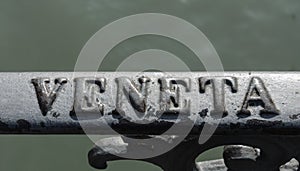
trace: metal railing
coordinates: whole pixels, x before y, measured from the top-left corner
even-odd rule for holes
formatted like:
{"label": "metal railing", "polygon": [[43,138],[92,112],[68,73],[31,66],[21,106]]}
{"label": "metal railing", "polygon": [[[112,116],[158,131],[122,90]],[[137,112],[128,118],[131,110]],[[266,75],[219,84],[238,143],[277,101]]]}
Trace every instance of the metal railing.
{"label": "metal railing", "polygon": [[[56,72],[46,72],[44,73],[0,73],[1,84],[0,121],[0,132],[6,134],[85,134],[89,136],[98,135],[114,135],[114,137],[94,140],[97,145],[89,152],[89,162],[93,167],[101,169],[106,167],[107,161],[125,159],[141,160],[153,163],[168,171],[217,170],[229,170],[233,171],[248,170],[298,170],[300,156],[299,152],[300,114],[300,72],[241,72],[207,73],[196,72],[184,73],[157,73],[153,72],[137,73],[96,73],[80,72],[76,73]],[[225,145],[224,154],[224,160],[199,163],[195,162],[196,157],[209,149]],[[160,155],[154,152],[164,151]]]}

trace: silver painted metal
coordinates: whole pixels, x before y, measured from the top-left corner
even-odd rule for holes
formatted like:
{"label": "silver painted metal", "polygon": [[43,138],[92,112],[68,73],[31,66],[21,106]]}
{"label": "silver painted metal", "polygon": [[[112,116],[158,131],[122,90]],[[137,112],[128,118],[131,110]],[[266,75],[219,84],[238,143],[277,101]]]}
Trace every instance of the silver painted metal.
{"label": "silver painted metal", "polygon": [[[216,134],[230,134],[234,131],[235,133],[260,134],[299,134],[300,108],[298,104],[300,100],[300,74],[295,72],[245,72],[207,73],[126,73],[83,73],[50,72],[46,73],[0,73],[0,87],[1,91],[0,98],[0,133],[83,133],[78,120],[91,125],[97,125],[96,133],[110,134],[110,130],[98,129],[107,122],[117,130],[122,130],[126,128],[127,134],[162,134],[159,130],[166,129],[175,122],[174,116],[179,109],[187,112],[178,116],[181,122],[194,121],[197,129],[193,129],[193,134],[197,134],[204,123],[215,124],[220,121],[214,117],[215,113],[223,113],[223,117],[220,122]],[[144,104],[143,86],[148,85],[147,104]],[[80,100],[86,96],[90,101],[88,106],[80,106]],[[122,88],[127,92],[132,90],[137,91],[129,93],[130,101],[123,96]],[[142,123],[133,128],[128,126],[131,122]],[[153,129],[142,129],[149,126],[144,123],[152,123]],[[122,118],[113,116],[120,113]],[[120,122],[124,118],[127,122]]]}
{"label": "silver painted metal", "polygon": [[[155,137],[158,143],[168,144],[173,141],[165,141],[161,134],[173,138],[185,136],[184,141],[170,151],[160,156],[143,160],[156,164],[167,171],[183,171],[208,170],[212,168],[204,164],[197,164],[193,161],[198,155],[211,148],[227,144],[224,154],[224,163],[230,171],[245,170],[264,170],[277,171],[290,166],[280,166],[294,158],[300,162],[300,105],[300,72],[227,72],[223,73],[183,72],[160,73],[156,72],[134,73],[129,72],[105,73],[80,72],[76,73],[68,72],[38,72],[34,73],[0,73],[0,133],[7,134],[110,134],[127,135],[120,138],[114,138],[109,141],[105,140],[98,140],[100,144],[106,143],[108,148],[96,146],[89,152],[89,163],[96,168],[105,168],[107,161],[124,159],[113,154],[129,153],[138,148],[152,148],[154,144],[135,144],[125,137],[127,136],[141,138],[149,136]],[[198,139],[204,125],[217,126],[216,131],[206,143],[199,144]],[[177,123],[181,128],[167,134],[164,132]],[[220,170],[224,169],[224,165],[220,165]],[[124,142],[130,145],[124,147]]]}

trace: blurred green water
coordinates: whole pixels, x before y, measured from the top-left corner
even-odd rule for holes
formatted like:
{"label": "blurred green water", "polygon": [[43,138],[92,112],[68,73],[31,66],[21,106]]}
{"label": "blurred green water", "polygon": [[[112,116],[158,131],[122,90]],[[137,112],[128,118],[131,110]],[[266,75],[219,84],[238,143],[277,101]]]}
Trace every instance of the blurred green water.
{"label": "blurred green water", "polygon": [[[136,1],[122,0],[32,0],[23,1],[17,0],[0,0],[0,71],[72,71],[79,53],[84,44],[94,33],[107,24],[119,18],[138,13],[152,12],[170,14],[185,19],[203,31],[215,47],[221,58],[225,70],[299,70],[300,32],[300,1],[286,0],[247,0],[243,1],[235,0],[220,1],[214,0],[205,1],[193,0],[140,0]],[[91,170],[87,162],[87,152],[93,145],[86,136],[7,136],[1,135],[0,140],[0,170],[9,171],[21,170],[26,171],[70,170],[74,171]],[[121,43],[111,52],[101,66],[101,70],[114,70],[123,59],[130,54],[143,49],[156,48],[170,51],[181,58],[193,70],[204,70],[203,66],[192,54],[179,43],[165,38],[145,36],[140,36]],[[142,162],[122,161],[111,164],[107,170],[112,171],[121,170],[160,170],[153,166]],[[202,157],[198,160],[220,157],[220,148]]]}

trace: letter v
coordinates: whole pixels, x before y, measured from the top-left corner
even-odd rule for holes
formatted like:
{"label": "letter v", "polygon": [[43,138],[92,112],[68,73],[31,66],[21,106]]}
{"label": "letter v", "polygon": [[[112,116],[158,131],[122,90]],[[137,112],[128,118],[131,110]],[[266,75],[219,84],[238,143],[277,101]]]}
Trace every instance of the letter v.
{"label": "letter v", "polygon": [[31,81],[35,88],[39,105],[41,111],[43,116],[46,116],[49,110],[50,111],[52,108],[52,106],[58,94],[61,90],[62,86],[66,83],[67,83],[67,79],[65,78],[59,78],[55,79],[54,83],[55,83],[52,89],[51,88],[49,85],[50,81],[50,78],[35,78],[37,79],[32,79]]}

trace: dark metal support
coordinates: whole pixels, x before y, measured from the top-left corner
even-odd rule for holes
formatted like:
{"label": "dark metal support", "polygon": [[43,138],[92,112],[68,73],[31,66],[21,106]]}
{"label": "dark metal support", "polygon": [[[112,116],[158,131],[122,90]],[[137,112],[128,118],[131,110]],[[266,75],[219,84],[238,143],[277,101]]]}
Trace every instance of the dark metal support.
{"label": "dark metal support", "polygon": [[[283,141],[281,137],[251,136],[238,137],[234,136],[214,136],[206,143],[199,146],[197,137],[190,137],[173,149],[167,153],[156,157],[142,160],[149,162],[161,167],[164,171],[179,171],[183,170],[188,171],[220,171],[229,169],[231,171],[289,171],[287,169],[298,170],[299,164],[298,162],[300,158],[299,154],[300,148],[297,143],[288,143],[299,141],[299,137],[288,138]],[[118,144],[110,145],[106,148],[96,146],[88,153],[89,161],[92,166],[99,169],[103,169],[107,167],[107,161],[120,160],[124,158],[117,157],[120,153],[116,153],[116,149],[125,148],[122,153],[129,153],[139,148],[150,148],[151,145],[140,144],[134,144],[127,142],[125,137],[122,138],[125,142],[120,141],[120,137],[115,137],[110,140],[114,140],[116,142],[121,142]],[[207,166],[208,162],[202,163],[195,163],[196,158],[205,151],[225,144],[224,157],[224,161],[212,161],[210,166]],[[129,144],[129,146],[124,147],[124,142]],[[160,138],[161,144],[166,143],[162,140]],[[293,159],[291,163],[287,163],[292,159]],[[210,167],[212,170],[206,170]],[[235,145],[237,144],[245,144],[243,145]],[[104,139],[99,141],[106,141]],[[108,151],[104,149],[110,149]],[[249,146],[254,146],[254,148]]]}

